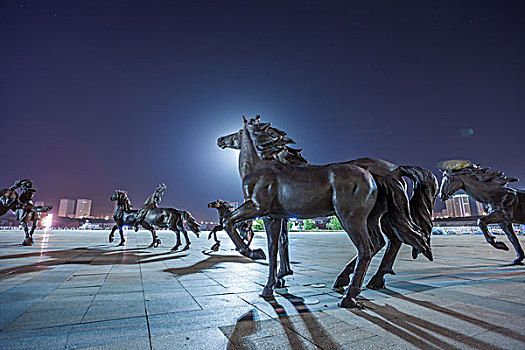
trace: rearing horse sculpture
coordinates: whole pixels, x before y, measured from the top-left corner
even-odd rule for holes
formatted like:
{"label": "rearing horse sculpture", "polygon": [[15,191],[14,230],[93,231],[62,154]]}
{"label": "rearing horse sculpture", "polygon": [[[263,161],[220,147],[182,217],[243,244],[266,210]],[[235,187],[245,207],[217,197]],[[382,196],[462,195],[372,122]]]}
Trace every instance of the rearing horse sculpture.
{"label": "rearing horse sculpture", "polygon": [[446,169],[443,173],[443,177],[440,189],[440,199],[445,201],[458,190],[463,190],[474,199],[482,204],[488,215],[482,217],[478,220],[478,224],[487,242],[497,249],[510,250],[504,242],[496,241],[495,237],[488,231],[487,224],[498,224],[505,233],[512,244],[517,254],[517,258],[513,261],[511,265],[523,265],[525,255],[518,238],[514,232],[512,223],[525,224],[525,191],[506,186],[518,179],[506,177],[502,172],[489,170],[489,168],[483,168],[468,161],[448,161],[443,164]]}
{"label": "rearing horse sculpture", "polygon": [[16,180],[12,186],[8,188],[4,189],[0,189],[0,216],[5,214],[10,210],[16,210],[19,203],[19,194],[17,193],[17,189],[22,189],[22,191],[33,187],[33,182],[27,178],[22,180]]}
{"label": "rearing horse sculpture", "polygon": [[[437,197],[438,185],[436,177],[428,170],[415,166],[398,166],[383,160],[370,158],[363,158],[346,162],[365,169],[371,173],[375,180],[379,184],[378,201],[373,210],[376,218],[380,217],[381,229],[389,241],[387,248],[377,272],[370,280],[367,287],[374,289],[385,288],[385,274],[394,274],[393,267],[395,259],[404,240],[403,233],[410,224],[421,233],[429,247],[432,227],[432,210]],[[283,219],[281,226],[281,239],[279,243],[280,267],[277,277],[279,285],[283,285],[282,277],[293,273],[289,264],[288,250],[287,220]],[[274,157],[280,161],[298,166],[303,166],[308,164],[307,160],[302,157],[301,151],[286,146],[272,150]],[[240,149],[243,135],[242,130],[218,139],[218,147],[223,148]],[[356,256],[338,276],[334,284],[334,288],[339,289],[347,286],[350,282],[350,275],[354,270],[357,258]],[[272,127],[268,127],[266,132],[276,138],[283,137],[283,142],[294,143],[290,138],[284,138],[286,133]],[[385,244],[381,235],[373,251],[374,256]],[[409,200],[404,177],[408,178],[412,184],[412,194]],[[231,232],[232,240],[242,243],[235,232]],[[413,258],[420,252],[413,248]],[[242,252],[243,248],[237,245],[238,250]]]}
{"label": "rearing horse sculpture", "polygon": [[[15,212],[16,218],[20,223],[24,230],[25,234],[25,238],[22,245],[27,246],[34,245],[33,236],[34,232],[38,225],[38,221],[40,217],[40,213],[45,213],[50,211],[53,207],[52,205],[40,206],[35,206],[32,200],[33,196],[36,191],[37,190],[31,187],[29,188],[25,188],[23,193],[19,196],[19,204]],[[31,228],[28,227],[31,222]]]}
{"label": "rearing horse sculpture", "polygon": [[[235,225],[239,222],[257,217],[265,217],[265,221],[270,259],[268,280],[261,296],[271,296],[276,282],[277,252],[279,237],[283,220],[292,217],[303,218],[336,215],[358,251],[358,255],[352,280],[340,305],[344,307],[356,307],[355,297],[360,293],[368,266],[377,246],[381,245],[382,235],[379,225],[380,216],[371,214],[377,202],[378,186],[371,173],[360,167],[347,163],[341,163],[318,166],[310,165],[301,160],[299,151],[290,150],[285,156],[289,155],[294,161],[278,157],[279,151],[284,149],[291,140],[285,137],[286,133],[275,129],[269,134],[270,123],[261,123],[257,117],[249,121],[244,118],[239,160],[239,170],[243,184],[245,202],[225,220],[225,227],[231,238]],[[430,247],[420,233],[408,225],[403,232],[396,232],[400,237],[428,258],[433,259]],[[296,165],[294,160],[302,164]]]}

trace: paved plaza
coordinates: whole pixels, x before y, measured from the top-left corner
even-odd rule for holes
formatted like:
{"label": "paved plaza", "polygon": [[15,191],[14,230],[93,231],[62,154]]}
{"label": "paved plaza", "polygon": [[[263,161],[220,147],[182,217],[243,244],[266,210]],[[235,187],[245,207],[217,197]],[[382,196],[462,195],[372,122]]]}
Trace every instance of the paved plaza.
{"label": "paved plaza", "polygon": [[[107,241],[108,231],[37,231],[33,247],[20,247],[24,235],[19,231],[2,231],[0,237],[0,349],[11,349],[237,349],[525,349],[525,268],[521,266],[503,266],[514,259],[513,251],[497,251],[487,244],[481,236],[433,236],[434,263],[421,258],[412,261],[409,247],[404,246],[395,265],[396,276],[387,276],[387,289],[378,291],[364,289],[361,295],[362,308],[349,310],[336,307],[341,296],[330,288],[335,276],[354,254],[355,250],[345,233],[290,233],[291,258],[294,275],[287,278],[288,288],[280,290],[274,300],[266,301],[259,296],[267,276],[267,261],[250,261],[231,250],[233,246],[224,234],[219,235],[222,242],[221,251],[208,255],[203,252],[212,245],[204,232],[199,239],[191,233],[192,247],[189,251],[171,252],[175,237],[168,231],[160,231],[161,247],[147,248],[151,238],[147,231],[127,232],[127,246],[121,247]],[[252,245],[265,248],[266,242],[263,233],[258,233]],[[373,260],[367,279],[374,273],[383,252]]]}

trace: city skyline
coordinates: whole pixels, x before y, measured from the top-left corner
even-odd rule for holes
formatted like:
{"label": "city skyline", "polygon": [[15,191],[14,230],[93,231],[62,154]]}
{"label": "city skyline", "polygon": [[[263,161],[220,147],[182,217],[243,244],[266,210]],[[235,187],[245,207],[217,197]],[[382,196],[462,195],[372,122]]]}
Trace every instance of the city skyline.
{"label": "city skyline", "polygon": [[[215,221],[217,213],[205,205],[215,199],[243,202],[236,151],[218,149],[216,139],[241,129],[243,116],[261,115],[262,119],[289,133],[311,164],[324,164],[371,156],[402,165],[417,165],[431,170],[441,179],[437,164],[448,159],[468,159],[522,180],[512,186],[524,189],[523,134],[525,127],[525,24],[523,20],[525,5],[522,1],[465,3],[387,2],[382,3],[320,2],[288,3],[188,2],[111,4],[58,1],[51,3],[0,3],[0,29],[7,34],[0,43],[1,109],[4,130],[3,142],[8,148],[7,165],[0,176],[0,185],[8,188],[18,178],[29,178],[35,181],[35,200],[54,205],[56,214],[60,198],[92,198],[94,215],[109,213],[114,204],[108,200],[115,189],[126,189],[135,208],[139,208],[160,182],[168,185],[161,205],[190,211],[198,220]],[[438,200],[437,209],[445,207]]]}

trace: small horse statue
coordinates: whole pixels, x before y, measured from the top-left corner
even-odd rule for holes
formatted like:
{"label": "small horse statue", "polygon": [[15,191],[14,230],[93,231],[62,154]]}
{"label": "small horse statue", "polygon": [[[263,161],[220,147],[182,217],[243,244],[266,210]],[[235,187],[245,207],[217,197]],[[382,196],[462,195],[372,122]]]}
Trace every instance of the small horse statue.
{"label": "small horse statue", "polygon": [[497,249],[510,250],[504,242],[499,241],[488,231],[487,224],[498,224],[505,233],[512,244],[517,254],[517,258],[510,265],[522,265],[525,255],[518,238],[514,232],[512,223],[525,224],[525,191],[506,186],[510,183],[518,179],[506,177],[503,172],[492,171],[488,168],[483,168],[478,164],[474,164],[469,161],[461,160],[443,162],[444,171],[440,189],[440,199],[445,201],[458,190],[463,190],[474,199],[482,204],[488,215],[482,217],[478,220],[478,224],[487,242]]}
{"label": "small horse statue", "polygon": [[[19,221],[25,232],[25,239],[22,244],[24,246],[28,246],[33,245],[33,234],[38,225],[38,221],[41,213],[49,212],[53,207],[52,205],[40,206],[35,206],[32,200],[33,196],[37,189],[32,188],[26,188],[23,193],[19,197],[19,203],[17,208],[15,212],[16,219]],[[31,222],[31,229],[29,229],[29,225]]]}
{"label": "small horse statue", "polygon": [[172,250],[177,250],[182,245],[180,237],[180,232],[182,232],[185,238],[186,244],[183,250],[188,250],[191,243],[184,227],[184,221],[188,226],[198,237],[200,232],[199,225],[188,211],[181,210],[174,208],[161,208],[155,207],[160,200],[156,195],[163,186],[165,190],[165,185],[161,184],[145,203],[142,209],[146,209],[142,213],[131,209],[131,203],[125,192],[118,191],[109,199],[117,202],[117,208],[115,212],[114,217],[116,224],[112,229],[110,236],[110,242],[115,231],[118,227],[121,237],[121,244],[124,239],[122,228],[125,225],[136,226],[140,225],[151,231],[153,237],[153,241],[150,247],[157,246],[160,242],[156,235],[155,227],[168,228],[175,232],[177,239],[176,243]]}
{"label": "small horse statue", "polygon": [[111,201],[115,201],[117,202],[115,211],[113,217],[116,224],[113,227],[109,236],[109,241],[110,243],[114,241],[114,234],[117,229],[119,230],[120,238],[120,243],[116,246],[125,246],[125,240],[123,230],[123,226],[131,226],[136,227],[140,225],[151,232],[153,240],[149,247],[156,247],[161,244],[161,240],[157,236],[154,227],[147,223],[138,221],[138,210],[133,210],[129,199],[125,192],[116,189],[115,192],[110,198]]}
{"label": "small horse statue", "polygon": [[19,189],[25,190],[33,187],[33,181],[26,179],[21,180],[16,180],[12,186],[8,188],[4,189],[0,189],[0,216],[6,214],[10,210],[15,211],[18,205],[19,201],[19,195],[17,191]]}
{"label": "small horse statue", "polygon": [[[220,242],[217,238],[217,232],[223,230],[224,230],[223,223],[226,218],[230,216],[234,209],[234,206],[229,202],[218,199],[216,201],[208,203],[207,207],[217,209],[219,217],[219,225],[215,226],[210,232],[208,236],[208,241],[213,235],[215,243],[210,249],[213,251],[218,251],[220,247]],[[235,228],[239,231],[241,237],[245,242],[247,246],[250,246],[252,239],[253,241],[254,233],[252,227],[253,223],[252,219],[244,222],[238,223]]]}

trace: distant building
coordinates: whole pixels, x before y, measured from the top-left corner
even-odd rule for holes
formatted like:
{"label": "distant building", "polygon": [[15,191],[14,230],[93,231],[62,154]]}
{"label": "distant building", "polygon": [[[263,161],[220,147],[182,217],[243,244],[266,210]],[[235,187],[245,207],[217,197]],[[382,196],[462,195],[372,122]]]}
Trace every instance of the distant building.
{"label": "distant building", "polygon": [[82,218],[89,217],[91,213],[91,209],[92,201],[89,199],[77,199],[76,211],[75,216],[77,218]]}
{"label": "distant building", "polygon": [[471,216],[471,212],[470,208],[469,199],[468,195],[464,194],[459,194],[452,197],[454,203],[454,207],[455,217],[466,217]]}
{"label": "distant building", "polygon": [[482,203],[476,201],[475,203],[476,203],[477,214],[481,216],[486,215],[487,215],[487,213],[484,209]]}
{"label": "distant building", "polygon": [[453,198],[450,198],[445,201],[446,209],[446,216],[449,217],[455,217],[454,205],[454,201]]}
{"label": "distant building", "polygon": [[459,194],[451,197],[445,202],[446,208],[446,216],[451,218],[458,217],[467,217],[472,215],[470,207],[468,195],[464,194]]}
{"label": "distant building", "polygon": [[71,217],[75,216],[75,200],[71,199],[60,199],[59,211],[58,216],[61,217]]}

